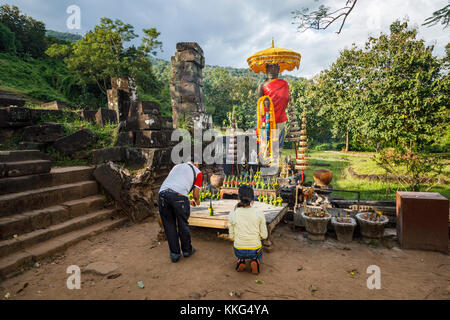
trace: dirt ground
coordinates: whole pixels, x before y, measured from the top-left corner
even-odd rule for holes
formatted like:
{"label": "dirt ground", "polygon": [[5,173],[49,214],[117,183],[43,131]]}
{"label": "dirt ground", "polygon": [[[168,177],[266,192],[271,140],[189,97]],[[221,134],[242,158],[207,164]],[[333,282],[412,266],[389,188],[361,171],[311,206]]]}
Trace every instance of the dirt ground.
{"label": "dirt ground", "polygon": [[[0,283],[0,292],[2,300],[8,292],[11,299],[232,299],[438,299],[450,299],[450,256],[441,253],[398,249],[397,244],[392,248],[362,244],[358,241],[345,245],[330,237],[323,243],[312,243],[304,237],[301,230],[292,230],[290,223],[281,222],[274,232],[275,250],[263,254],[262,271],[257,277],[249,272],[237,273],[234,269],[236,260],[233,254],[232,243],[217,237],[217,230],[198,228],[192,228],[192,242],[197,251],[191,258],[181,258],[177,264],[170,261],[167,242],[158,242],[157,237],[159,226],[155,219],[151,219],[141,224],[130,224],[83,241],[69,248],[66,252],[48,259],[18,275]],[[119,267],[108,276],[81,272],[81,289],[69,290],[65,284],[70,275],[65,272],[69,265],[78,265],[81,269],[93,262],[115,263]],[[368,289],[366,284],[369,275],[366,270],[369,265],[378,265],[381,271],[381,289]],[[144,289],[138,286],[139,280],[144,284]]]}

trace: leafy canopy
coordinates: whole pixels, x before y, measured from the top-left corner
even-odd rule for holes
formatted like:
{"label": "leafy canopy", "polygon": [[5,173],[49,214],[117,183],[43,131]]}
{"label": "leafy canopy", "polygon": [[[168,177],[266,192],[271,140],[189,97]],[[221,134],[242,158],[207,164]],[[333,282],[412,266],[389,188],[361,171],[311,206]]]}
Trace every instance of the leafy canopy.
{"label": "leafy canopy", "polygon": [[142,44],[137,47],[133,45],[126,47],[127,43],[138,37],[134,32],[134,27],[117,19],[102,18],[99,25],[95,26],[94,30],[87,32],[85,36],[81,39],[72,44],[54,44],[48,48],[46,52],[49,56],[63,58],[69,69],[77,75],[81,83],[93,83],[98,85],[102,92],[106,92],[110,77],[126,77],[130,76],[135,78],[137,83],[144,91],[159,91],[160,85],[152,73],[152,66],[148,56],[155,53],[162,48],[162,42],[157,39],[160,34],[155,28],[145,29],[143,31],[144,35],[142,39]]}

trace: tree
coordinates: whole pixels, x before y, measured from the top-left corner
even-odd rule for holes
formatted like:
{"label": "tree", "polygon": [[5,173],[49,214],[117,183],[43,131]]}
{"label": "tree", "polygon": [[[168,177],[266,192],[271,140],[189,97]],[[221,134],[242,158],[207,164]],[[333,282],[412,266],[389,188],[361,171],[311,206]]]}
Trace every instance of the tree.
{"label": "tree", "polygon": [[425,46],[424,40],[416,40],[417,30],[408,28],[407,22],[394,21],[390,28],[390,35],[381,34],[378,38],[370,38],[366,45],[360,60],[362,70],[360,87],[361,109],[365,124],[363,131],[364,137],[374,143],[380,142],[388,146],[395,146],[403,148],[411,152],[423,150],[437,139],[440,134],[443,122],[445,124],[444,112],[448,103],[448,93],[442,92],[442,81],[449,81],[441,73],[442,64],[433,54],[433,46]]}
{"label": "tree", "polygon": [[354,46],[352,48],[343,50],[337,60],[332,65],[329,70],[325,70],[320,76],[318,83],[318,88],[322,94],[320,100],[323,107],[322,114],[333,119],[331,132],[332,131],[334,137],[340,137],[345,136],[346,144],[345,151],[349,152],[350,137],[358,132],[358,129],[361,125],[358,117],[360,114],[359,110],[360,102],[359,96],[360,86],[361,68],[359,64],[359,60],[361,55],[361,50]]}
{"label": "tree", "polygon": [[156,54],[156,50],[161,49],[162,44],[157,38],[160,34],[155,28],[147,29],[143,29],[144,35],[141,46],[137,47],[133,46],[126,48],[125,44],[138,37],[137,36],[132,25],[126,24],[119,20],[112,20],[108,18],[102,18],[99,25],[95,26],[94,30],[87,32],[85,36],[81,39],[72,44],[53,44],[46,52],[49,56],[63,58],[67,64],[68,68],[78,76],[80,83],[93,83],[97,85],[104,94],[108,87],[110,77],[125,77],[130,76],[136,78],[137,85],[142,87],[146,91],[159,91],[161,84],[156,79],[152,72],[151,63],[149,59],[149,54]]}
{"label": "tree", "polygon": [[1,23],[0,24],[0,51],[3,52],[13,53],[13,55],[16,51],[15,42],[15,38],[14,33],[10,31],[10,29]]}
{"label": "tree", "polygon": [[332,118],[327,114],[323,105],[323,92],[321,91],[322,85],[318,85],[319,78],[315,77],[314,79],[308,80],[301,78],[296,81],[289,81],[290,91],[290,98],[296,112],[297,119],[300,120],[303,113],[305,113],[307,118],[307,136],[310,144],[317,143],[329,143],[332,139],[332,134],[330,129],[332,126]]}
{"label": "tree", "polygon": [[218,68],[213,70],[209,75],[205,74],[203,85],[204,83],[203,89],[206,107],[208,113],[212,114],[213,119],[215,124],[222,126],[228,124],[228,118],[227,114],[232,111],[232,109],[234,102],[230,94],[233,89],[233,78],[230,73],[223,68]]}
{"label": "tree", "polygon": [[305,7],[299,10],[295,10],[290,13],[294,15],[293,19],[299,22],[292,22],[295,24],[299,24],[298,29],[301,33],[309,29],[324,30],[328,28],[332,24],[337,21],[341,20],[341,24],[339,30],[335,33],[340,34],[348,16],[354,8],[358,0],[346,0],[345,4],[346,5],[336,10],[332,9],[321,4],[318,9],[309,13],[309,8]]}
{"label": "tree", "polygon": [[31,56],[36,58],[43,57],[46,47],[45,24],[30,17],[21,14],[19,8],[15,6],[11,7],[7,4],[0,6],[0,22],[12,31],[15,36],[15,45],[17,53],[24,55],[25,54],[31,55]]}

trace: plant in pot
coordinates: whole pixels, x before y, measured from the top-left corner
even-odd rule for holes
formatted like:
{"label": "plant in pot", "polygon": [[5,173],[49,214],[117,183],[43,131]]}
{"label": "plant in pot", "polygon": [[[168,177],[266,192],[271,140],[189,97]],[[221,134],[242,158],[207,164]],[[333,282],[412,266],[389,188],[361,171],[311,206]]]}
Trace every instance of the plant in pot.
{"label": "plant in pot", "polygon": [[327,231],[327,226],[328,222],[331,218],[331,215],[327,212],[325,208],[324,209],[314,210],[308,209],[305,205],[305,210],[302,212],[302,216],[309,239],[315,241],[323,241],[325,238],[325,234]]}
{"label": "plant in pot", "polygon": [[360,226],[360,229],[363,240],[379,239],[383,236],[385,227],[389,220],[387,217],[383,216],[379,210],[378,212],[367,212],[359,213],[355,216]]}
{"label": "plant in pot", "polygon": [[352,218],[348,215],[343,216],[342,212],[339,216],[331,218],[331,222],[336,232],[337,237],[339,241],[344,242],[351,242],[353,237],[354,230],[357,224],[356,223],[355,219]]}

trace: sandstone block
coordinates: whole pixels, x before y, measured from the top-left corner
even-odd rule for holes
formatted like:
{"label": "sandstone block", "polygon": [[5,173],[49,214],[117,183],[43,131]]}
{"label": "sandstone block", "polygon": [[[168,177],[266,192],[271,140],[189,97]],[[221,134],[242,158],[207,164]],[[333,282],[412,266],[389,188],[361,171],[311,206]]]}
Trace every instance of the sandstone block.
{"label": "sandstone block", "polygon": [[125,160],[125,148],[124,148],[120,146],[116,146],[116,147],[94,150],[92,153],[92,159],[93,163],[98,164],[110,161],[117,162],[124,162]]}
{"label": "sandstone block", "polygon": [[46,143],[53,142],[63,136],[63,128],[61,124],[57,123],[45,123],[40,125],[30,126],[25,128],[22,136],[22,140],[26,142]]}
{"label": "sandstone block", "polygon": [[104,126],[107,124],[114,124],[118,123],[118,115],[116,110],[107,109],[101,108],[96,112],[95,116],[96,122],[102,126]]}
{"label": "sandstone block", "polygon": [[15,94],[10,93],[8,92],[0,91],[0,107],[7,107],[13,105],[11,106],[23,107],[25,104],[25,100],[21,97]]}
{"label": "sandstone block", "polygon": [[70,155],[75,152],[83,149],[87,147],[97,141],[97,136],[87,129],[82,129],[70,135],[62,137],[55,141],[55,142],[52,146],[59,152],[64,155]]}

